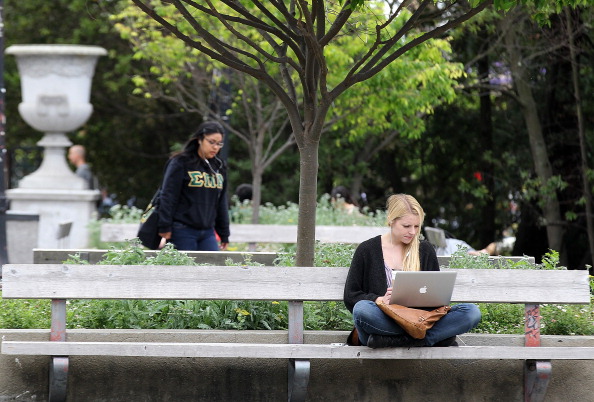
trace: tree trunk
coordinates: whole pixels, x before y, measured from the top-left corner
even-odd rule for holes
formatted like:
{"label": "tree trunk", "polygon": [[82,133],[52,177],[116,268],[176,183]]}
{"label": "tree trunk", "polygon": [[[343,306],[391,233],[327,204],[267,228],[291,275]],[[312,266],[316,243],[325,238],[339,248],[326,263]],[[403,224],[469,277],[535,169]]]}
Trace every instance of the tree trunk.
{"label": "tree trunk", "polygon": [[254,169],[252,171],[252,203],[251,201],[252,209],[252,218],[251,223],[255,224],[259,224],[259,208],[261,204],[262,182],[262,171]]}
{"label": "tree trunk", "polygon": [[578,125],[578,131],[581,159],[581,171],[584,196],[586,201],[585,205],[587,226],[588,242],[590,254],[590,260],[594,259],[594,226],[592,220],[592,194],[588,177],[587,150],[585,135],[584,122],[582,106],[580,84],[579,80],[578,61],[575,44],[572,17],[570,10],[566,7],[565,14],[567,24],[571,66],[572,70],[572,80],[574,91],[574,95]]}
{"label": "tree trunk", "polygon": [[[494,182],[494,170],[492,158],[486,156],[493,151],[493,140],[491,94],[490,90],[485,89],[479,94],[480,104],[480,122],[479,126],[480,140],[483,154],[482,169],[482,176],[483,184],[487,187],[489,196],[485,201],[486,203],[482,210],[482,224],[478,232],[480,247],[484,247],[495,240],[495,205]],[[489,81],[489,61],[488,53],[484,53],[486,55],[478,60],[478,67],[479,79]],[[488,37],[487,30],[483,26],[480,37],[484,38]]]}
{"label": "tree trunk", "polygon": [[298,228],[296,266],[314,266],[315,234],[317,198],[318,158],[319,141],[306,141],[299,147],[300,157],[300,180],[299,203]]}
{"label": "tree trunk", "polygon": [[[542,183],[546,183],[553,177],[552,168],[548,156],[547,149],[538,114],[536,102],[528,81],[526,68],[520,50],[518,30],[523,25],[513,18],[513,12],[507,20],[508,25],[505,34],[505,39],[512,76],[529,136],[530,147],[536,174]],[[548,247],[562,253],[562,241],[564,232],[558,198],[556,194],[552,194],[544,203],[543,213],[547,231]]]}

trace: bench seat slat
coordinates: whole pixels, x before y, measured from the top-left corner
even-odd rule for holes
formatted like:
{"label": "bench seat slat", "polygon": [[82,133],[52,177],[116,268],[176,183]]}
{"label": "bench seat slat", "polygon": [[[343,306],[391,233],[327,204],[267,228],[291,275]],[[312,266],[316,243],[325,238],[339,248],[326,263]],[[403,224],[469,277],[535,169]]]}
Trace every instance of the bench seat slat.
{"label": "bench seat slat", "polygon": [[[313,300],[342,300],[348,267],[277,267],[255,266],[132,266],[98,265],[28,264],[8,264],[3,266],[3,298],[138,299],[286,300],[290,301]],[[589,304],[590,296],[587,271],[465,269],[459,270],[452,302],[518,303],[539,304],[544,303],[575,304]]]}
{"label": "bench seat slat", "polygon": [[264,344],[242,343],[171,343],[117,342],[75,342],[27,341],[2,341],[2,353],[12,355],[80,356],[168,357],[239,358],[351,359],[512,359],[581,360],[594,359],[594,347],[532,347],[510,346],[465,346],[445,348],[434,347],[373,349],[366,347],[356,347],[331,344]]}

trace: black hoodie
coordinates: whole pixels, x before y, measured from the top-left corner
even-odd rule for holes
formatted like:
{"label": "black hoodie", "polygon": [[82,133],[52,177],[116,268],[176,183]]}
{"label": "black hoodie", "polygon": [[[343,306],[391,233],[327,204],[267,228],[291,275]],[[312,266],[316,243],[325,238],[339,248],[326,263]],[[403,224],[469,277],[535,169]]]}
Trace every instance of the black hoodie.
{"label": "black hoodie", "polygon": [[172,158],[168,163],[164,176],[160,198],[159,209],[159,233],[172,232],[172,223],[175,221],[199,230],[214,228],[220,237],[222,243],[228,243],[230,234],[227,196],[226,167],[223,161],[215,157],[209,160],[203,160],[199,158],[190,158],[181,154]]}

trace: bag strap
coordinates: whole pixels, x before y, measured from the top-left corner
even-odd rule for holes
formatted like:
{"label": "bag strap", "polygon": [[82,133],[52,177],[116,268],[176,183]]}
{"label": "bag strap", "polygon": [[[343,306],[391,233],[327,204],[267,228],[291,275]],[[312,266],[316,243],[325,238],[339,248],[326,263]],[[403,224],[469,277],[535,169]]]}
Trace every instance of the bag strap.
{"label": "bag strap", "polygon": [[171,158],[169,158],[164,166],[163,173],[163,177],[161,181],[161,183],[151,199],[144,212],[145,213],[149,211],[150,209],[159,205],[160,196],[162,188],[162,184],[164,179],[164,175],[168,166],[171,161]]}

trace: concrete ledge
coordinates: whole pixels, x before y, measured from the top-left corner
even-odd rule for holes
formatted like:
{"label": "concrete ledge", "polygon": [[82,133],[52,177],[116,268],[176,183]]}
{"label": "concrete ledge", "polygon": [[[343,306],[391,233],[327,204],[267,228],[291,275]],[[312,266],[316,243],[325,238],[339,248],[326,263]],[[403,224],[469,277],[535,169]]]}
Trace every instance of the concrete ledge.
{"label": "concrete ledge", "polygon": [[[72,401],[220,401],[235,400],[252,401],[285,400],[287,389],[287,362],[282,360],[170,358],[100,358],[76,357],[70,359],[68,399]],[[426,361],[410,360],[388,361],[350,361],[312,360],[308,401],[356,400],[361,401],[405,400],[474,401],[519,401],[523,399],[523,362],[514,360],[490,361]],[[68,330],[69,340],[158,341],[262,342],[281,343],[287,341],[286,331],[152,330]],[[49,359],[45,357],[15,356],[0,355],[0,401],[27,400],[48,400],[47,389]],[[553,375],[545,401],[591,401],[594,394],[594,361],[553,361]],[[461,337],[462,342],[474,345],[522,345],[523,335],[500,335],[468,334]],[[594,346],[594,336],[542,336],[543,345]],[[48,340],[49,330],[14,330],[0,329],[0,338],[8,340]],[[347,331],[305,331],[305,343],[322,343],[345,342]]]}
{"label": "concrete ledge", "polygon": [[[248,251],[244,252],[222,251],[210,252],[212,251],[183,251],[189,256],[194,259],[197,263],[224,266],[227,259],[231,259],[235,263],[243,263],[247,258],[256,263],[270,266],[274,265],[274,261],[277,257],[277,253],[271,252],[252,252]],[[80,254],[81,258],[87,261],[91,264],[97,264],[103,257],[108,250],[92,249],[33,249],[33,264],[59,264],[68,259],[70,255]],[[150,250],[143,250],[147,256],[155,255],[158,251]]]}
{"label": "concrete ledge", "polygon": [[[274,265],[274,260],[277,258],[278,254],[274,252],[238,251],[218,251],[214,252],[206,251],[183,251],[199,263],[218,265],[225,265],[225,261],[229,258],[236,263],[242,263],[249,256],[253,262],[269,266]],[[92,264],[97,264],[108,250],[94,249],[41,249],[37,248],[33,250],[33,263],[38,264],[59,264],[68,259],[69,255],[80,254],[82,258]],[[495,268],[505,260],[514,263],[525,261],[534,265],[534,257],[525,257],[493,256],[488,259]],[[438,262],[441,267],[448,267],[451,256],[438,256]],[[144,250],[146,255],[155,255],[158,251],[150,250]]]}

